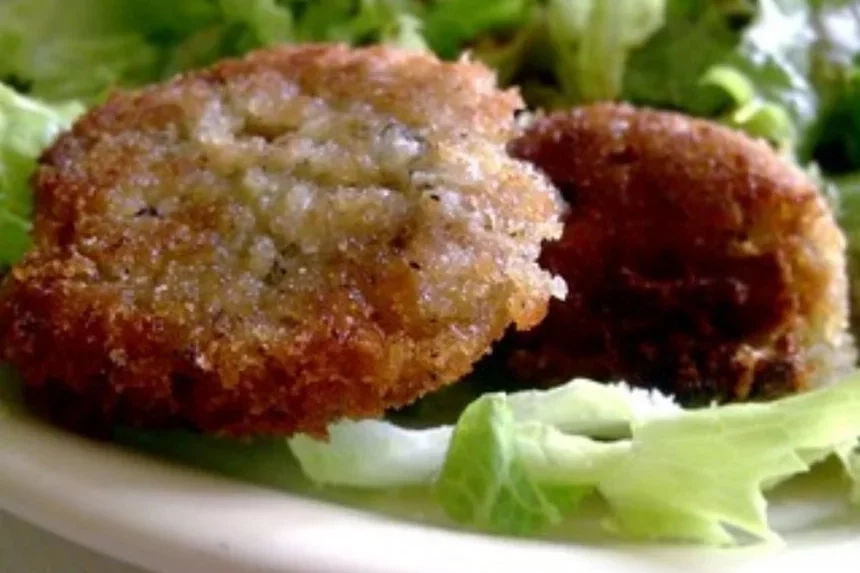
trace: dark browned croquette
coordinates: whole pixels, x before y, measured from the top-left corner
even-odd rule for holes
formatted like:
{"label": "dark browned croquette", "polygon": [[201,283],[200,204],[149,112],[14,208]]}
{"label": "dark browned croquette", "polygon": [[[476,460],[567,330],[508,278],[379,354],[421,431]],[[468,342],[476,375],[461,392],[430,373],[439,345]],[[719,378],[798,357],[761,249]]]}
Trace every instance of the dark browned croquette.
{"label": "dark browned croquette", "polygon": [[555,182],[570,205],[562,239],[546,244],[540,264],[567,280],[567,299],[551,301],[549,316],[536,328],[504,342],[505,358],[521,381],[544,386],[579,376],[630,383],[671,393],[686,403],[774,398],[822,383],[853,365],[853,342],[848,334],[845,240],[826,201],[809,177],[762,143],[726,127],[674,113],[637,108],[623,104],[599,103],[541,118],[510,146],[514,155],[535,163]]}
{"label": "dark browned croquette", "polygon": [[324,436],[327,424],[337,419],[374,417],[463,377],[510,325],[523,330],[543,319],[552,292],[563,295],[563,285],[536,264],[542,242],[560,237],[563,203],[554,187],[530,164],[510,158],[505,146],[515,134],[514,113],[524,105],[516,91],[500,91],[487,67],[466,60],[444,63],[427,54],[380,47],[350,49],[336,44],[269,48],[138,91],[117,93],[84,116],[42,156],[34,182],[36,201],[34,248],[9,274],[0,294],[0,346],[22,376],[30,402],[57,421],[89,432],[119,424],[149,428],[185,427],[228,435],[311,433]]}

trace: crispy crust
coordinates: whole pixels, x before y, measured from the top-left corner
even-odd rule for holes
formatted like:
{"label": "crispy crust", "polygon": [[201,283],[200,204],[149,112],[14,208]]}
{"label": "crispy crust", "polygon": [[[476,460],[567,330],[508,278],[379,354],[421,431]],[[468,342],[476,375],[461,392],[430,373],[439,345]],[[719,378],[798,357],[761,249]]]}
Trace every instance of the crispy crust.
{"label": "crispy crust", "polygon": [[597,104],[542,118],[510,146],[514,155],[533,162],[548,174],[571,205],[562,239],[546,244],[540,264],[568,281],[568,299],[551,303],[549,317],[531,332],[513,335],[505,344],[511,366],[523,380],[544,384],[582,376],[606,380],[622,379],[675,394],[687,403],[776,397],[821,382],[853,362],[853,349],[846,332],[845,241],[823,197],[806,175],[778,157],[768,146],[722,126],[672,113],[612,104]]}
{"label": "crispy crust", "polygon": [[122,423],[150,428],[179,426],[232,435],[307,432],[324,435],[327,423],[345,417],[373,417],[460,378],[511,324],[527,329],[543,318],[554,281],[536,263],[542,239],[560,236],[562,203],[553,187],[529,165],[509,157],[504,146],[514,134],[513,114],[523,105],[517,93],[497,91],[491,71],[473,62],[442,63],[428,55],[380,47],[351,49],[341,46],[313,45],[264,50],[136,92],[118,93],[83,117],[43,155],[34,183],[36,195],[35,248],[4,282],[0,304],[0,345],[23,376],[31,402],[59,422],[91,431]]}

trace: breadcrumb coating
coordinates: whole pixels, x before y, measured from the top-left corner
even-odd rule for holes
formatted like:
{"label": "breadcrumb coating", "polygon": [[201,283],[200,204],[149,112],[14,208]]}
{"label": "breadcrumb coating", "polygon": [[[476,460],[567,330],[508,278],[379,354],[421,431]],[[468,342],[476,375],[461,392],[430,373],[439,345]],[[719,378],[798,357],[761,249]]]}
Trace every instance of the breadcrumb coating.
{"label": "breadcrumb coating", "polygon": [[549,316],[536,328],[505,341],[506,359],[521,380],[547,385],[577,376],[624,381],[670,393],[687,403],[773,398],[821,383],[854,364],[853,342],[847,332],[846,241],[821,193],[807,175],[781,158],[766,144],[723,126],[671,112],[641,109],[625,104],[598,103],[538,119],[511,147],[513,154],[536,164],[555,182],[570,205],[562,239],[547,243],[540,264],[567,280],[567,300],[551,301]]}
{"label": "breadcrumb coating", "polygon": [[150,428],[181,427],[228,435],[311,433],[324,436],[327,423],[346,417],[374,417],[461,378],[509,326],[529,329],[543,318],[552,293],[563,295],[563,285],[536,264],[542,241],[560,237],[563,201],[547,179],[529,164],[508,156],[505,145],[515,134],[515,112],[524,106],[517,92],[498,90],[491,70],[467,60],[446,64],[427,54],[385,47],[350,48],[336,44],[269,48],[135,92],[117,93],[84,116],[43,155],[35,180],[35,248],[10,273],[0,292],[0,340],[7,359],[21,372],[31,402],[57,421],[90,432],[116,424]]}

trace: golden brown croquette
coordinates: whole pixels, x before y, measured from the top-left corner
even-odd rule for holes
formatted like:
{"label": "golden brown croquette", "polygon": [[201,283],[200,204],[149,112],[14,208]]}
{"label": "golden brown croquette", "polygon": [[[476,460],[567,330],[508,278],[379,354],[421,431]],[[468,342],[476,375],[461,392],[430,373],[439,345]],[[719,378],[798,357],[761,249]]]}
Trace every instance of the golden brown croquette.
{"label": "golden brown croquette", "polygon": [[541,118],[510,146],[513,154],[536,164],[556,183],[570,206],[561,240],[547,242],[540,264],[567,280],[567,299],[551,301],[549,316],[536,328],[506,340],[507,358],[520,379],[545,384],[580,376],[628,382],[669,392],[689,403],[777,397],[818,383],[853,363],[853,344],[848,335],[844,239],[825,200],[807,175],[778,156],[769,146],[723,126],[669,112],[635,108],[625,104],[599,103]]}
{"label": "golden brown croquette", "polygon": [[6,358],[21,372],[30,400],[57,420],[80,428],[122,424],[151,428],[180,426],[229,435],[310,433],[324,435],[327,423],[345,417],[373,417],[462,377],[508,327],[529,328],[543,319],[551,293],[563,293],[563,284],[536,264],[542,241],[560,237],[563,202],[548,180],[529,164],[509,157],[505,147],[515,132],[514,113],[524,105],[515,91],[500,91],[487,67],[465,60],[446,64],[427,54],[385,47],[349,48],[335,44],[266,49],[138,91],[118,93],[85,115],[43,155],[34,182],[36,201],[34,248],[11,272],[1,290],[0,339]]}

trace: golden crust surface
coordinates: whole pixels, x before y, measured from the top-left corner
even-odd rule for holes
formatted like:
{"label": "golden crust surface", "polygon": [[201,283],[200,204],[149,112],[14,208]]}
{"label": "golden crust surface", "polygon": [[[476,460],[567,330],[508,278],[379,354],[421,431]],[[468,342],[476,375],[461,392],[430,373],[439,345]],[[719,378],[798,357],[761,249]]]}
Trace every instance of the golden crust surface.
{"label": "golden crust surface", "polygon": [[845,273],[845,241],[826,202],[809,177],[777,156],[768,145],[716,124],[668,112],[634,108],[630,105],[601,103],[538,119],[511,147],[514,156],[530,160],[550,176],[570,205],[562,239],[547,243],[540,264],[567,280],[567,300],[552,300],[548,317],[536,328],[506,340],[507,358],[520,377],[533,383],[548,383],[583,376],[658,388],[688,402],[725,401],[774,397],[816,385],[852,363],[854,349],[846,332],[847,296]]}
{"label": "golden crust surface", "polygon": [[529,164],[510,158],[505,147],[515,131],[514,112],[523,105],[517,93],[497,90],[492,72],[472,62],[443,63],[428,55],[382,47],[352,49],[332,44],[266,49],[135,92],[118,93],[85,115],[43,155],[34,182],[37,203],[33,251],[7,276],[0,301],[0,344],[22,375],[32,402],[60,422],[93,431],[112,424],[158,427],[186,426],[203,431],[236,435],[305,432],[324,434],[327,423],[341,418],[377,416],[463,376],[511,324],[525,329],[541,321],[555,283],[536,263],[542,240],[560,236],[562,203],[555,189]]}

